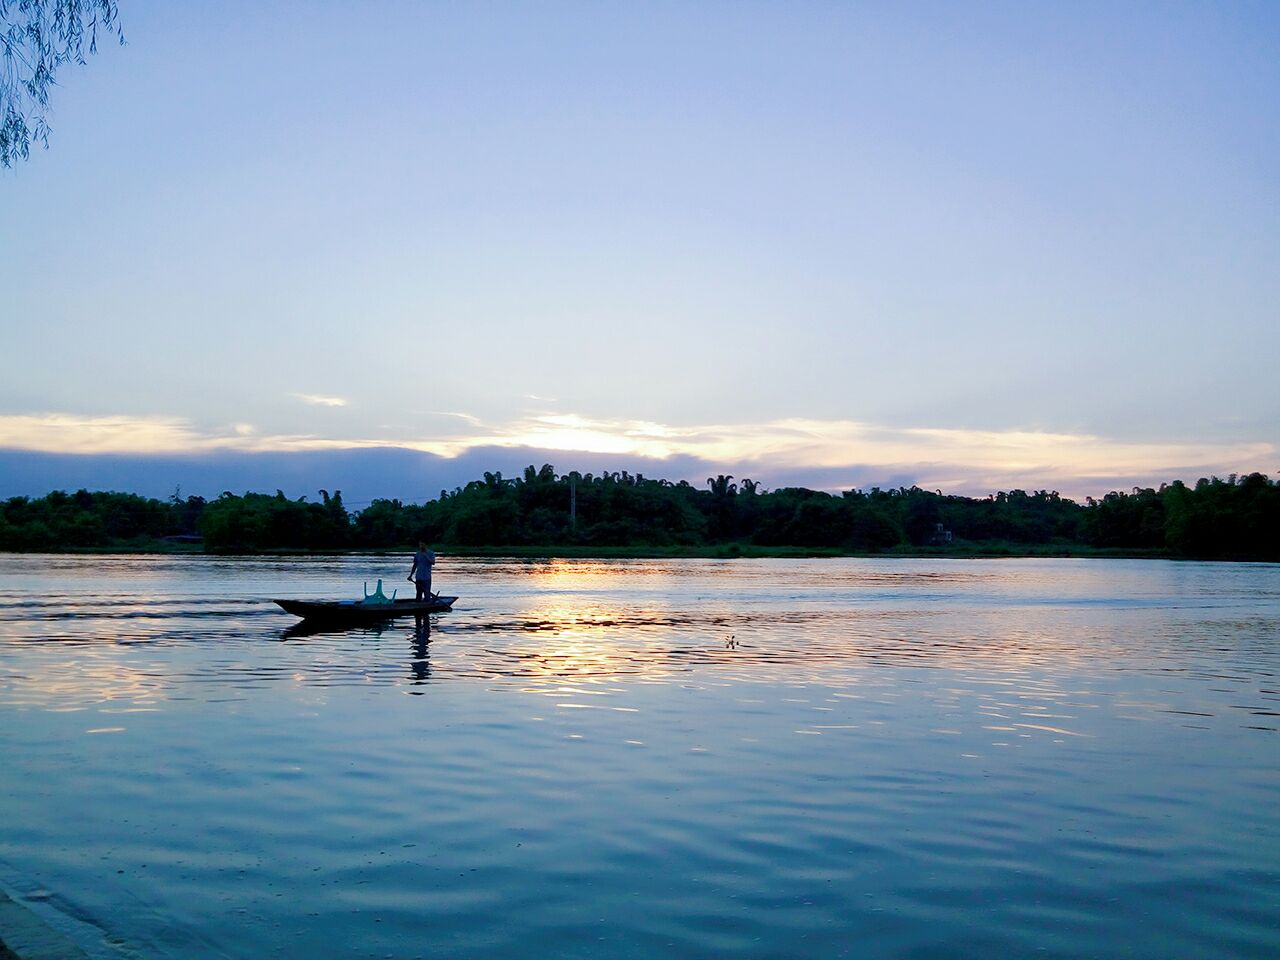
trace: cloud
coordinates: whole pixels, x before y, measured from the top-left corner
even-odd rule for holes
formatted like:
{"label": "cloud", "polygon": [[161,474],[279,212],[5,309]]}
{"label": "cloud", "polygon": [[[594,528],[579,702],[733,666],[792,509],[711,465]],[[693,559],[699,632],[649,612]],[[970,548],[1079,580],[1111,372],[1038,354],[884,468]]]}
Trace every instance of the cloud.
{"label": "cloud", "polygon": [[198,449],[208,441],[193,430],[187,420],[175,417],[139,417],[117,416],[93,417],[56,413],[0,416],[0,446],[17,449],[55,453],[95,454],[102,453],[141,453]]}
{"label": "cloud", "polygon": [[263,451],[313,450],[385,445],[372,441],[335,440],[307,435],[260,435],[252,424],[235,423],[222,431],[199,431],[185,418],[161,416],[87,416],[59,413],[43,413],[28,415],[0,415],[0,447],[50,453],[89,454],[141,454],[198,453],[220,450]]}
{"label": "cloud", "polygon": [[473,426],[479,427],[483,427],[483,422],[477,417],[467,413],[452,411],[437,411],[435,415],[462,419]]}
{"label": "cloud", "polygon": [[1123,441],[1093,435],[1023,430],[969,430],[922,427],[894,428],[850,420],[783,419],[758,423],[675,426],[651,421],[594,419],[571,414],[534,416],[491,425],[469,415],[457,414],[467,425],[466,434],[440,438],[404,437],[383,439],[262,434],[243,423],[218,431],[198,431],[189,421],[174,417],[90,417],[51,413],[0,417],[0,447],[49,453],[164,455],[220,452],[275,453],[376,449],[406,449],[448,460],[471,456],[553,458],[559,461],[608,458],[619,465],[643,462],[647,473],[662,470],[679,480],[684,469],[721,471],[754,477],[773,486],[790,484],[829,489],[917,484],[954,493],[986,493],[999,489],[1056,489],[1068,496],[1094,495],[1112,489],[1215,474],[1274,470],[1280,451],[1271,443]]}
{"label": "cloud", "polygon": [[951,490],[990,490],[1020,486],[1080,491],[1082,479],[1146,477],[1171,478],[1191,472],[1213,473],[1260,469],[1277,459],[1277,447],[1269,443],[1123,442],[1094,435],[1022,430],[993,431],[933,428],[893,428],[849,420],[784,419],[759,423],[677,427],[648,421],[596,420],[573,415],[548,415],[526,418],[479,435],[422,445],[418,448],[449,457],[479,446],[518,447],[638,456],[661,461],[684,455],[757,472],[820,473],[831,478],[830,488],[847,487],[869,475],[911,477],[922,486]]}
{"label": "cloud", "polygon": [[297,393],[293,393],[292,396],[306,403],[313,405],[333,407],[346,407],[350,402],[346,398],[320,395]]}

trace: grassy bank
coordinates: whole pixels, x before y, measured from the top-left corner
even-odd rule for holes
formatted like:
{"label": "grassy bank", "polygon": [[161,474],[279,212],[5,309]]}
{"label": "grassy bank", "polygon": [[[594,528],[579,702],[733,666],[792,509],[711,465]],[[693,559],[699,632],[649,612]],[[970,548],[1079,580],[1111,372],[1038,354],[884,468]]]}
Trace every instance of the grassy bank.
{"label": "grassy bank", "polygon": [[149,538],[135,538],[108,544],[89,546],[38,546],[20,550],[6,550],[1,552],[19,554],[96,555],[203,555],[205,551],[200,543],[178,542]]}
{"label": "grassy bank", "polygon": [[900,546],[878,551],[851,551],[834,548],[732,544],[661,547],[634,546],[620,547],[593,547],[577,545],[562,545],[503,547],[440,547],[441,552],[457,556],[496,556],[541,558],[545,557],[595,559],[686,558],[728,559],[743,558],[1001,558],[1035,557],[1166,558],[1171,554],[1164,550],[1128,550],[1092,547],[1076,544],[1029,545],[1000,542],[960,543],[937,547]]}
{"label": "grassy bank", "polygon": [[[1115,558],[1171,558],[1168,550],[1106,548],[1070,543],[1029,545],[1003,541],[961,542],[935,547],[898,546],[879,551],[851,551],[834,548],[732,544],[663,546],[635,545],[628,546],[546,545],[494,546],[464,546],[436,545],[439,552],[446,556],[584,559],[689,559],[885,558],[1033,558],[1038,557]],[[205,553],[201,545],[150,539],[135,539],[108,546],[76,548],[50,548],[33,552],[73,555],[107,555],[309,556],[350,554],[396,556],[412,554],[414,547],[407,544],[400,547],[356,550],[324,550],[314,551],[286,549],[256,551],[251,553]]]}

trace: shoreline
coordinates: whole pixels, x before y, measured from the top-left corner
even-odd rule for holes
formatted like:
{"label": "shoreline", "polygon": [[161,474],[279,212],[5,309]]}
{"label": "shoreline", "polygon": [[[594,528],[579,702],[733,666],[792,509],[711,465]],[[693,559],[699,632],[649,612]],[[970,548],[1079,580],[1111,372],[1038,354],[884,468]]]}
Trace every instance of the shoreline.
{"label": "shoreline", "polygon": [[[887,559],[1143,559],[1274,563],[1278,561],[1250,557],[1205,557],[1183,556],[1163,548],[1109,548],[1063,543],[1036,545],[991,542],[958,544],[944,547],[897,547],[879,551],[853,551],[833,548],[728,544],[688,546],[597,546],[575,545],[457,546],[440,544],[437,550],[445,556],[490,558],[627,560],[636,559]],[[413,555],[413,546],[302,550],[294,549],[207,552],[196,544],[142,543],[134,542],[112,546],[11,551],[0,551],[0,555],[131,556],[248,557],[291,557],[359,555],[388,556]]]}
{"label": "shoreline", "polygon": [[88,954],[67,935],[56,929],[30,909],[0,890],[0,960],[88,960]]}

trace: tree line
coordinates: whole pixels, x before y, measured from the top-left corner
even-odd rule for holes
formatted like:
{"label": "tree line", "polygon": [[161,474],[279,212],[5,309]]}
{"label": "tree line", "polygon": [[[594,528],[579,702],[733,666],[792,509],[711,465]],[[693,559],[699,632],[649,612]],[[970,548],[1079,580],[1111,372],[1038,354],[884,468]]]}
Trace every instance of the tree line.
{"label": "tree line", "polygon": [[0,503],[0,550],[19,551],[143,547],[162,539],[200,541],[207,552],[231,553],[276,550],[383,549],[405,547],[421,539],[443,547],[703,548],[727,546],[816,549],[863,553],[912,548],[967,549],[1004,545],[1010,549],[1083,547],[1187,557],[1280,560],[1280,484],[1259,473],[1119,491],[1079,503],[1049,491],[1010,490],[979,499],[916,488],[850,490],[835,494],[795,487],[766,490],[756,481],[719,474],[700,486],[619,472],[559,474],[546,464],[509,479],[493,472],[420,505],[382,498],[357,511],[348,511],[339,492],[320,491],[316,500],[258,493],[224,494],[213,500],[176,494],[165,501],[116,492],[54,492],[40,498],[15,497]]}

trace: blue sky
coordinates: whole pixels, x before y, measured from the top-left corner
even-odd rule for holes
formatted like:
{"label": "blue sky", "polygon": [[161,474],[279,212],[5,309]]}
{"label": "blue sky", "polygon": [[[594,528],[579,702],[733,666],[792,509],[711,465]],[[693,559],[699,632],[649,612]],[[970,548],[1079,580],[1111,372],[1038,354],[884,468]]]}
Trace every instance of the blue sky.
{"label": "blue sky", "polygon": [[171,4],[121,0],[128,43],[63,72],[53,100],[51,149],[0,175],[0,448],[50,455],[46,488],[67,483],[56,456],[135,458],[138,485],[170,483],[155,463],[392,447],[417,452],[423,472],[386,481],[436,492],[442,467],[551,460],[563,471],[588,463],[698,480],[712,471],[825,487],[913,482],[954,493],[1048,487],[1076,496],[1209,473],[1280,472],[1280,9],[1272,4]]}

